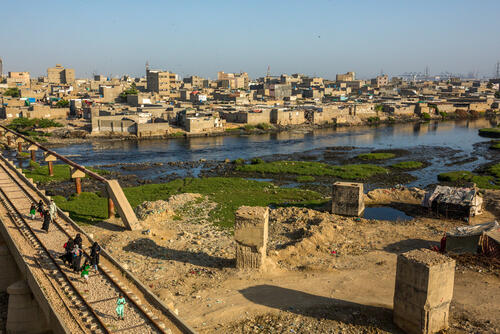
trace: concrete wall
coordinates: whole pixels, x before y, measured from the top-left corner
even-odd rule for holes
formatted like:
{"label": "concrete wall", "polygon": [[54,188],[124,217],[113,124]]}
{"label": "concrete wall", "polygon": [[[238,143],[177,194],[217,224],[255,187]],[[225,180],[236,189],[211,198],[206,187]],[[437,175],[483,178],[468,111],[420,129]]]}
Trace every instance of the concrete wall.
{"label": "concrete wall", "polygon": [[139,137],[162,136],[167,135],[170,128],[170,127],[169,123],[164,122],[166,123],[147,123],[137,124],[137,133],[136,133],[138,137]]}
{"label": "concrete wall", "polygon": [[33,106],[32,110],[22,110],[22,117],[29,118],[35,118],[56,119],[66,119],[70,112],[70,108],[52,108],[49,106],[41,105]]}
{"label": "concrete wall", "polygon": [[305,115],[305,110],[289,110],[273,109],[271,112],[271,123],[279,125],[293,125],[302,124],[306,122]]}

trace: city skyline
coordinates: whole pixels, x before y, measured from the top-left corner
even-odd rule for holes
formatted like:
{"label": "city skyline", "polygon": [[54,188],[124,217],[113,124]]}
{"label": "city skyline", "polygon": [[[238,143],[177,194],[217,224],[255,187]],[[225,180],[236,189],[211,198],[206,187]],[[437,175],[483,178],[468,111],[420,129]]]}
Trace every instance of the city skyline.
{"label": "city skyline", "polygon": [[[494,17],[500,6],[496,1],[482,1],[481,6],[463,1],[422,2],[410,4],[393,1],[369,2],[317,1],[313,5],[294,1],[267,3],[259,1],[238,6],[216,1],[209,4],[195,1],[181,4],[152,1],[141,3],[110,1],[103,3],[95,1],[69,4],[55,0],[48,5],[28,0],[29,11],[21,13],[13,3],[4,4],[0,40],[2,46],[3,71],[29,71],[33,76],[46,75],[46,69],[58,63],[76,70],[76,77],[89,77],[94,73],[110,76],[132,75],[143,76],[146,60],[154,68],[169,70],[182,76],[197,75],[213,79],[218,71],[234,72],[245,71],[253,78],[264,76],[269,65],[272,75],[298,73],[334,78],[336,73],[355,71],[360,78],[374,77],[382,72],[395,76],[408,72],[424,72],[427,66],[434,75],[441,72],[462,73],[477,73],[478,77],[494,75],[496,63],[500,57],[500,45],[494,40],[500,24]],[[12,35],[12,27],[16,27],[16,33]]]}

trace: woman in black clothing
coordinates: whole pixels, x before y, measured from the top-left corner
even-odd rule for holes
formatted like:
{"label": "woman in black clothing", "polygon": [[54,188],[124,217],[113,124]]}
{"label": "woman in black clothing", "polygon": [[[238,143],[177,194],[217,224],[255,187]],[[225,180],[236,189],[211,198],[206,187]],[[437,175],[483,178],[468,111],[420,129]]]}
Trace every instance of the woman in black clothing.
{"label": "woman in black clothing", "polygon": [[100,252],[101,249],[97,242],[94,242],[91,248],[90,259],[91,257],[91,263],[94,267],[97,272],[98,268]]}
{"label": "woman in black clothing", "polygon": [[80,249],[83,249],[82,244],[82,239],[80,234],[77,234],[75,238],[74,239],[74,243],[76,246],[77,244]]}
{"label": "woman in black clothing", "polygon": [[48,232],[51,221],[51,218],[47,209],[43,213],[43,223],[42,228],[47,234]]}

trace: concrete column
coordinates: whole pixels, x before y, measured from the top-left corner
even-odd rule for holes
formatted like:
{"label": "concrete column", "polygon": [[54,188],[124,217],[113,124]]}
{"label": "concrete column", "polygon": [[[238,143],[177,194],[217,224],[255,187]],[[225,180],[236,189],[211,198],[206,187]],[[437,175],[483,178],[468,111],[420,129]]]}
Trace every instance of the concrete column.
{"label": "concrete column", "polygon": [[48,166],[49,176],[54,176],[53,169],[53,163],[52,161],[48,161]]}
{"label": "concrete column", "polygon": [[74,168],[73,168],[71,172],[71,176],[75,181],[76,193],[78,196],[81,192],[81,178],[86,176],[85,173],[78,169]]}
{"label": "concrete column", "polygon": [[114,203],[111,197],[108,197],[108,219],[114,218],[116,211],[115,213],[115,208]]}
{"label": "concrete column", "polygon": [[8,287],[7,291],[9,295],[7,319],[6,329],[8,334],[32,334],[47,333],[49,330],[47,322],[43,313],[34,299],[28,285],[25,281],[18,281]]}
{"label": "concrete column", "polygon": [[453,294],[455,265],[455,260],[439,253],[425,249],[419,249],[400,254],[397,259],[396,282],[395,286],[393,319],[395,324],[409,334],[428,334],[435,333],[448,328],[449,309]]}
{"label": "concrete column", "polygon": [[78,195],[81,194],[81,178],[78,177],[74,179],[75,181],[76,194]]}
{"label": "concrete column", "polygon": [[341,182],[335,182],[332,187],[332,213],[334,214],[350,216],[360,216],[364,211],[365,206],[364,204],[363,183]]}
{"label": "concrete column", "polygon": [[8,248],[6,244],[0,244],[0,292],[6,292],[8,287],[12,284],[20,279],[21,275],[18,269],[14,259],[11,255]]}
{"label": "concrete column", "polygon": [[266,207],[256,207],[242,206],[235,212],[235,230],[234,235],[236,243],[236,267],[241,269],[252,268],[261,268],[266,257],[266,250],[268,235],[268,227],[269,209]]}
{"label": "concrete column", "polygon": [[35,145],[31,145],[28,147],[28,151],[30,151],[31,155],[31,161],[36,162],[36,152],[38,149],[39,148]]}

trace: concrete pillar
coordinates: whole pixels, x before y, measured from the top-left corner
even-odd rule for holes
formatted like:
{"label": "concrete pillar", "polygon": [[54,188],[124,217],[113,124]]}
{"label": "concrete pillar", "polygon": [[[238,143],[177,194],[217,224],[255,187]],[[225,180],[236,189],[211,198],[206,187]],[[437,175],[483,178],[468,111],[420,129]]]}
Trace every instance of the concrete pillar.
{"label": "concrete pillar", "polygon": [[266,250],[268,235],[268,227],[269,209],[266,207],[256,207],[242,206],[235,212],[235,230],[234,235],[236,243],[236,267],[241,269],[252,268],[261,268],[266,257]]}
{"label": "concrete pillar", "polygon": [[448,328],[449,309],[453,294],[455,265],[455,260],[439,253],[425,249],[417,249],[399,255],[397,259],[396,282],[395,286],[393,319],[395,324],[409,334],[428,334],[435,333]]}
{"label": "concrete pillar", "polygon": [[114,203],[111,197],[108,197],[108,219],[114,218],[116,211],[115,213],[115,208]]}
{"label": "concrete pillar", "polygon": [[33,297],[28,285],[25,281],[18,281],[8,287],[7,292],[9,295],[7,319],[6,329],[8,334],[32,334],[47,333],[49,330],[46,318]]}
{"label": "concrete pillar", "polygon": [[17,143],[18,147],[18,153],[21,153],[22,151],[22,144],[24,143],[21,142],[19,142]]}
{"label": "concrete pillar", "polygon": [[31,155],[31,161],[36,162],[36,152],[38,149],[39,148],[35,145],[31,145],[28,147],[28,151],[30,151]]}
{"label": "concrete pillar", "polygon": [[364,204],[363,183],[341,182],[335,182],[332,187],[332,213],[334,214],[350,216],[360,216],[364,211],[365,206]]}
{"label": "concrete pillar", "polygon": [[6,244],[0,244],[0,292],[6,292],[8,287],[15,282],[19,280],[21,276],[14,259],[10,253],[8,248]]}
{"label": "concrete pillar", "polygon": [[73,168],[71,172],[71,176],[75,181],[76,193],[78,196],[81,192],[81,178],[86,176],[86,174],[80,170],[75,168]]}
{"label": "concrete pillar", "polygon": [[44,159],[48,164],[48,166],[49,176],[53,176],[53,162],[57,160],[57,158],[53,155],[46,153],[44,153]]}

